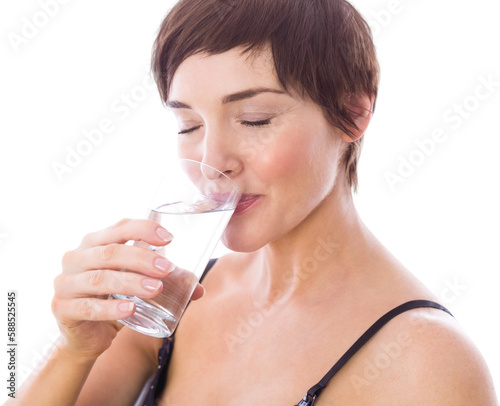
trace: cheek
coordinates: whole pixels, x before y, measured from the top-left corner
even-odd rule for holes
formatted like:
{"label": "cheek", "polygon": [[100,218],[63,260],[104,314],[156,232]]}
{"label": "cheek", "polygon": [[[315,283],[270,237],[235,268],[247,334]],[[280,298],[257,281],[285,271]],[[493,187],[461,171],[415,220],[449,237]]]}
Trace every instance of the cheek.
{"label": "cheek", "polygon": [[259,158],[259,165],[264,178],[270,180],[278,180],[293,177],[299,173],[302,175],[306,175],[308,171],[315,163],[317,156],[315,145],[307,135],[288,133],[276,140],[263,151]]}
{"label": "cheek", "polygon": [[196,161],[201,162],[203,158],[203,149],[202,144],[198,143],[190,142],[184,140],[180,137],[177,142],[177,154],[179,158],[191,159]]}

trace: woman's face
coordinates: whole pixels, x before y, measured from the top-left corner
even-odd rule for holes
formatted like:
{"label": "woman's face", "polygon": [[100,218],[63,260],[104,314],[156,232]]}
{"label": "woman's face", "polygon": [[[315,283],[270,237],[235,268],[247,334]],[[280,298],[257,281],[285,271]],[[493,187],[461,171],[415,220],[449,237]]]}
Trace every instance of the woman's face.
{"label": "woman's face", "polygon": [[226,246],[235,251],[250,252],[295,231],[318,206],[334,186],[343,143],[340,135],[325,119],[320,108],[312,101],[284,91],[275,74],[271,53],[265,50],[256,55],[242,54],[239,48],[217,55],[197,54],[186,59],[180,66],[174,76],[167,104],[171,107],[179,123],[178,152],[180,157],[201,161],[227,174],[239,187],[243,195],[222,239]]}

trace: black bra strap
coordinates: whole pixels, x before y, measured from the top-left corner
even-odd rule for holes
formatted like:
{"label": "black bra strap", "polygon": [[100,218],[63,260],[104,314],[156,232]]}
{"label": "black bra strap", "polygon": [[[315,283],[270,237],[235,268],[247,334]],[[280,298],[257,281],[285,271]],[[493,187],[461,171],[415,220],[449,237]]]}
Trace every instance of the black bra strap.
{"label": "black bra strap", "polygon": [[201,283],[207,274],[216,262],[219,259],[217,258],[214,258],[210,259],[202,275],[199,280],[200,284]]}
{"label": "black bra strap", "polygon": [[388,322],[401,313],[417,308],[428,307],[439,309],[444,311],[453,316],[446,308],[435,302],[424,300],[415,300],[404,303],[388,312],[374,323],[347,351],[321,380],[321,381],[310,389],[309,390],[304,398],[297,406],[311,406],[314,404],[315,400],[330,380],[350,358]]}

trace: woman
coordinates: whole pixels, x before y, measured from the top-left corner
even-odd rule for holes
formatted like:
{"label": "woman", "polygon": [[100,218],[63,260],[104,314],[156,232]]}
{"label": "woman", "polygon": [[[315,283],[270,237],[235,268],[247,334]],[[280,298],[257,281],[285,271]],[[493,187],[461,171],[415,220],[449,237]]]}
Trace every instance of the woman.
{"label": "woman", "polygon": [[[497,405],[491,379],[480,354],[438,300],[396,260],[366,228],[353,206],[351,190],[357,186],[356,168],[364,134],[372,117],[378,88],[378,65],[368,27],[357,11],[344,0],[181,0],[164,20],[155,45],[153,67],[161,94],[179,121],[178,154],[182,157],[200,160],[228,174],[244,193],[237,215],[231,219],[222,240],[234,252],[219,259],[203,278],[204,299],[191,303],[172,339],[162,340],[145,336],[123,327],[116,321],[134,314],[134,305],[128,301],[104,300],[112,292],[150,298],[157,295],[168,280],[169,261],[152,252],[123,244],[129,240],[142,240],[153,245],[167,245],[173,236],[158,224],[145,220],[124,220],[110,228],[87,235],[79,248],[64,255],[62,274],[56,279],[53,309],[61,330],[61,340],[40,374],[32,378],[18,393],[19,404],[62,405],[133,405],[147,381],[149,390],[141,405],[403,405]],[[203,287],[196,288],[193,300],[203,297]],[[137,273],[117,272],[124,267]]]}

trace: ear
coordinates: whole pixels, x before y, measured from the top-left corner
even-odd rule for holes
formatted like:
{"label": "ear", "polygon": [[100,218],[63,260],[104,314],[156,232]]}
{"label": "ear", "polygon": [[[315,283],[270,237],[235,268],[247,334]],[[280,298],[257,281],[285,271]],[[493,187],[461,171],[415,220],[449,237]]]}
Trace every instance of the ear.
{"label": "ear", "polygon": [[342,136],[343,140],[350,143],[356,141],[362,137],[366,131],[370,122],[373,113],[375,96],[366,94],[359,96],[350,96],[346,102],[346,106],[350,113],[353,120],[358,128],[350,127],[353,133],[353,137],[344,133]]}

